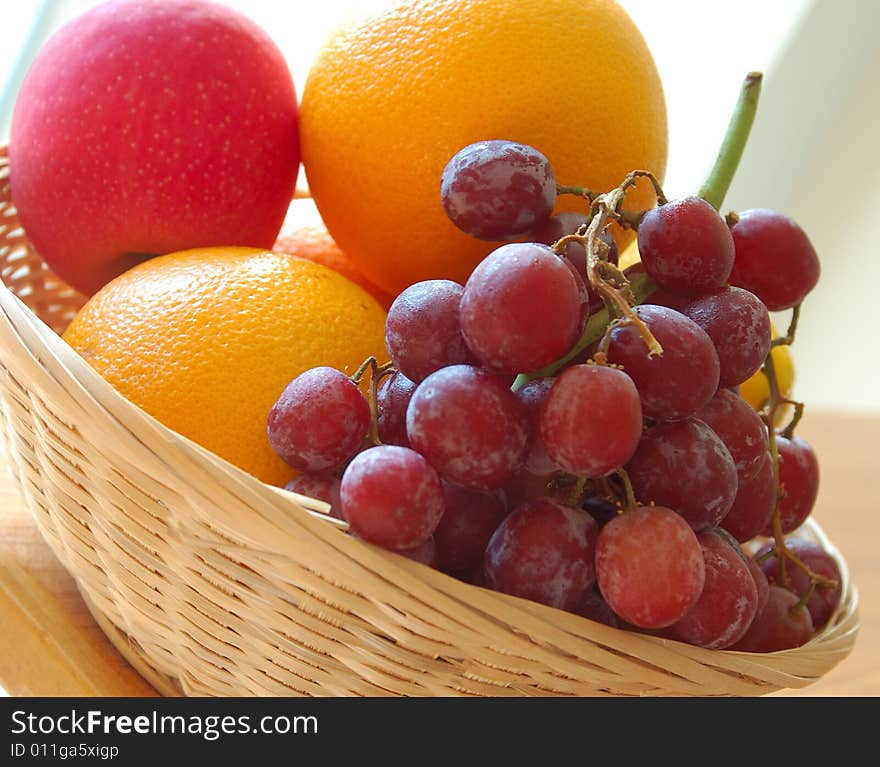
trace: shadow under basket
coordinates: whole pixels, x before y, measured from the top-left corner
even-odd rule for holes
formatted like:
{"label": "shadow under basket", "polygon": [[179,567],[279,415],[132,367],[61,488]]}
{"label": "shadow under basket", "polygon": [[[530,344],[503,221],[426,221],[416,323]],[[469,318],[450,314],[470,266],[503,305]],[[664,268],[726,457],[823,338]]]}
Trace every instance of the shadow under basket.
{"label": "shadow under basket", "polygon": [[813,521],[804,528],[835,555],[842,573],[842,601],[829,623],[806,646],[770,654],[714,651],[610,627],[545,606],[475,587],[346,535],[337,522],[319,513],[322,503],[270,487],[163,426],[113,390],[58,336],[84,300],[51,273],[22,233],[10,197],[6,151],[0,147],[0,360],[0,401],[6,458],[41,534],[75,580],[93,616],[119,651],[163,694],[235,696],[522,696],[759,695],[785,688],[801,688],[819,679],[850,653],[858,631],[857,596],[843,558]]}

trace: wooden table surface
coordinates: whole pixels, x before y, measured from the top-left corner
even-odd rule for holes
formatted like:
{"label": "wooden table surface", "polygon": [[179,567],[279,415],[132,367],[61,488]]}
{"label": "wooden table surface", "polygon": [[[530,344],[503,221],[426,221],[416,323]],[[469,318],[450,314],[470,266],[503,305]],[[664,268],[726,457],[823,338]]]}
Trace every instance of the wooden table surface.
{"label": "wooden table surface", "polygon": [[[39,535],[5,467],[0,467],[0,648],[0,685],[12,696],[144,696],[157,694],[112,647],[87,611],[74,584]],[[775,695],[822,696],[880,696],[880,513],[880,415],[837,414],[807,412],[798,433],[813,444],[819,455],[821,470],[820,496],[814,516],[847,560],[860,600],[861,629],[853,653],[823,678],[805,689],[779,692]]]}

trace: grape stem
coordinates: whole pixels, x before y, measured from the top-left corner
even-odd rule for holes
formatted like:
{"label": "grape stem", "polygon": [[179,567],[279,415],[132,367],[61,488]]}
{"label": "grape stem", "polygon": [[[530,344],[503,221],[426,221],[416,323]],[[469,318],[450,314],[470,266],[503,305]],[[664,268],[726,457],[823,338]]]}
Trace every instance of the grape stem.
{"label": "grape stem", "polygon": [[350,378],[355,385],[359,385],[365,373],[369,368],[371,373],[370,378],[368,400],[370,411],[369,441],[376,446],[383,444],[378,434],[378,418],[379,414],[378,403],[378,386],[383,378],[397,372],[390,361],[380,366],[375,357],[371,356],[364,361]]}
{"label": "grape stem", "polygon": [[750,72],[745,78],[716,160],[708,176],[697,194],[718,210],[722,205],[742,156],[756,113],[763,75],[759,72]]}
{"label": "grape stem", "polygon": [[624,468],[619,468],[617,473],[624,487],[625,501],[625,510],[630,510],[634,508],[638,505],[635,496],[634,490],[628,474]]}
{"label": "grape stem", "polygon": [[580,508],[585,489],[587,478],[578,476],[573,484],[568,500],[568,505],[573,508]]}
{"label": "grape stem", "polygon": [[801,305],[799,302],[793,309],[788,329],[786,335],[772,340],[771,347],[786,345],[792,345],[794,342],[798,324],[801,309]]}
{"label": "grape stem", "polygon": [[[787,572],[787,563],[791,562],[795,566],[801,568],[809,578],[810,582],[809,594],[816,586],[827,587],[837,587],[837,582],[813,571],[786,544],[781,519],[781,502],[785,494],[784,486],[780,482],[779,466],[780,460],[775,429],[775,418],[779,407],[792,401],[782,397],[771,349],[764,362],[763,369],[768,381],[770,391],[769,402],[763,414],[763,419],[768,431],[768,446],[773,462],[775,483],[777,488],[777,497],[772,519],[774,545],[773,554],[779,559],[779,572],[782,585],[788,587],[790,581]],[[795,417],[789,427],[783,434],[788,439],[793,433],[793,423],[802,416],[804,407],[802,403],[794,403],[796,408]],[[801,608],[807,603],[803,598],[789,609],[793,612]]]}
{"label": "grape stem", "polygon": [[[649,355],[662,354],[662,347],[644,323],[633,310],[630,301],[633,297],[625,276],[614,266],[607,262],[608,246],[599,237],[610,219],[614,218],[625,197],[626,191],[635,184],[639,177],[649,177],[654,185],[659,204],[661,199],[666,201],[656,177],[642,170],[629,173],[621,185],[607,194],[601,195],[594,200],[592,206],[593,217],[584,236],[572,235],[583,243],[587,252],[586,273],[590,287],[601,297],[609,313],[635,326],[648,347]],[[603,271],[610,272],[610,279],[604,278]]]}
{"label": "grape stem", "polygon": [[556,192],[557,196],[567,194],[578,196],[588,200],[592,203],[592,202],[598,194],[587,188],[574,185],[566,185],[556,184]]}

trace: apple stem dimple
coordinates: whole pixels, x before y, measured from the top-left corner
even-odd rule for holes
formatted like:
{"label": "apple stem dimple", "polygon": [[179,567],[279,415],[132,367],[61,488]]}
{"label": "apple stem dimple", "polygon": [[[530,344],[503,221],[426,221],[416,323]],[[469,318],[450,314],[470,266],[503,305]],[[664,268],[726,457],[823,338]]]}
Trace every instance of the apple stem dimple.
{"label": "apple stem dimple", "polygon": [[756,113],[763,75],[759,72],[751,72],[744,79],[741,90],[716,160],[709,174],[699,190],[698,195],[719,210],[725,198],[744,151]]}

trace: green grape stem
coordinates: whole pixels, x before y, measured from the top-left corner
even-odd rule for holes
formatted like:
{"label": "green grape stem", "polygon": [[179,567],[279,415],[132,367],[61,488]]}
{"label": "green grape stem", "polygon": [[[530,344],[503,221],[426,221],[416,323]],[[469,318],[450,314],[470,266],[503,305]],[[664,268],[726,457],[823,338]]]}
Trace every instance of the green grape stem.
{"label": "green grape stem", "polygon": [[709,203],[717,210],[721,208],[740,161],[752,127],[757,109],[763,75],[759,72],[751,72],[744,79],[742,87],[716,160],[708,176],[697,194]]}

